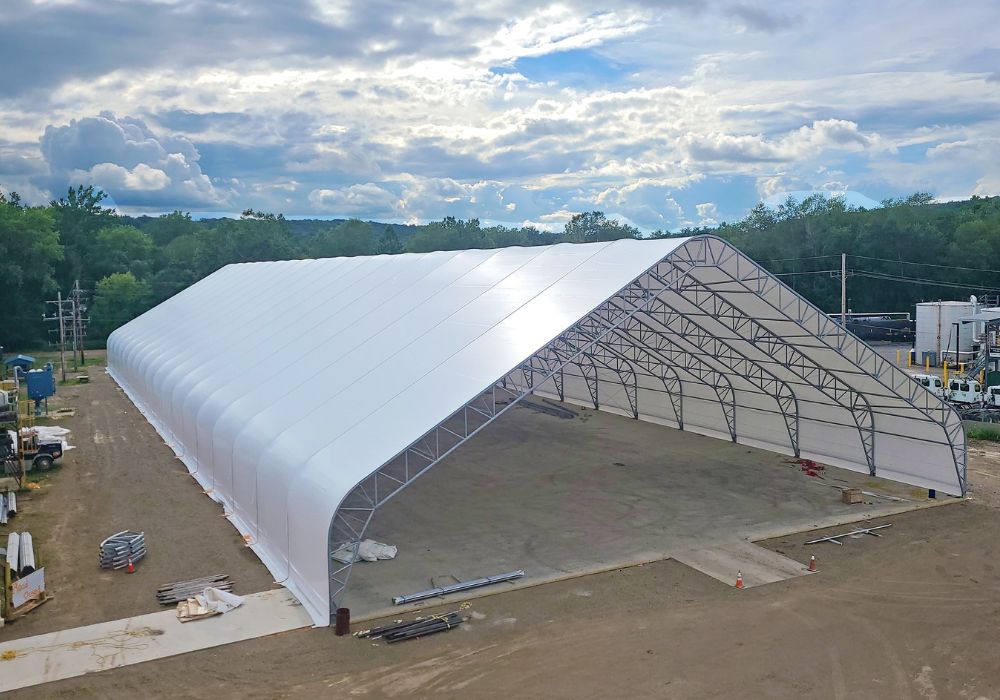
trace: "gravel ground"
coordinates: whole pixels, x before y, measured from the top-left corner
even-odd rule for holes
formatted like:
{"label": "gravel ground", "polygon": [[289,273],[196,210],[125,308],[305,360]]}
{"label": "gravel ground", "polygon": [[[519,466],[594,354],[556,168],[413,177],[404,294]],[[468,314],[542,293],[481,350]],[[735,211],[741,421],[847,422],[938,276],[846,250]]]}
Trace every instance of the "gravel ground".
{"label": "gravel ground", "polygon": [[[971,500],[892,517],[883,538],[846,539],[844,545],[804,546],[815,532],[761,543],[800,561],[816,553],[821,574],[739,591],[670,560],[477,599],[468,610],[470,621],[455,631],[393,646],[334,636],[329,629],[302,630],[13,692],[11,698],[70,697],[313,698],[317,697],[630,698],[1000,698],[996,642],[1000,621],[1000,589],[996,569],[998,520],[1000,516],[1000,445],[976,443],[970,451]],[[27,500],[19,520],[37,531],[57,599],[0,633],[2,639],[151,611],[154,588],[164,581],[221,570],[232,574],[242,592],[265,589],[271,581],[264,569],[136,411],[99,370],[91,367],[92,385],[61,392],[83,410],[67,424],[76,431],[79,450]],[[146,527],[152,553],[134,577],[96,570],[96,544],[103,536],[123,527]]]}

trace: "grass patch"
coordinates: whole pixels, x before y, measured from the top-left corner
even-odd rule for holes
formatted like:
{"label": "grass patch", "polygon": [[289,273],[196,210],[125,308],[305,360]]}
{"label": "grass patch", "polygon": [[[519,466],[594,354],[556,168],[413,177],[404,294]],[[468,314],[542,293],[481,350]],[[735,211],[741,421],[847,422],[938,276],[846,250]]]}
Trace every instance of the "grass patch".
{"label": "grass patch", "polygon": [[1000,442],[1000,430],[994,428],[980,427],[974,427],[967,430],[967,438],[971,440],[979,440],[995,442]]}

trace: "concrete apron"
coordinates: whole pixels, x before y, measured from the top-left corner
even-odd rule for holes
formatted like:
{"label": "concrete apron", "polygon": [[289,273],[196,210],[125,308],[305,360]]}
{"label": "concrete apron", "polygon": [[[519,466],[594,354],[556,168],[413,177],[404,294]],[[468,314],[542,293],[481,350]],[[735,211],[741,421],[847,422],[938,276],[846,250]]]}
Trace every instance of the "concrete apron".
{"label": "concrete apron", "polygon": [[0,644],[0,692],[18,689],[101,671],[311,626],[313,621],[295,598],[284,588],[244,596],[244,604],[228,613],[182,624],[177,618],[175,609],[19,639]]}
{"label": "concrete apron", "polygon": [[[682,545],[670,551],[651,552],[572,572],[533,577],[528,570],[524,578],[399,606],[390,605],[352,616],[352,623],[373,620],[415,612],[427,607],[475,599],[517,590],[673,559],[730,586],[735,586],[737,573],[743,572],[743,587],[748,588],[811,574],[808,570],[808,562],[799,562],[754,544],[760,541],[821,530],[842,525],[849,526],[877,519],[881,521],[894,515],[929,508],[964,502],[963,498],[944,497],[936,500],[914,501],[890,505],[880,504],[878,508],[821,517],[809,528],[781,526],[762,528],[743,537],[721,538]],[[497,571],[483,573],[487,575],[502,573]],[[400,591],[406,594],[417,591]]]}

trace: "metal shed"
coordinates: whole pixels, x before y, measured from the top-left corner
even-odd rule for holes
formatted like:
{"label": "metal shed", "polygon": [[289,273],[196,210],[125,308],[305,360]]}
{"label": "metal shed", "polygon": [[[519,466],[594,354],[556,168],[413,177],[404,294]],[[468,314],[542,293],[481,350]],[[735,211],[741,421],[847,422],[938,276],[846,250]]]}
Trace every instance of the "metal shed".
{"label": "metal shed", "polygon": [[[526,395],[545,393],[645,420],[960,495],[965,491],[966,440],[962,422],[952,409],[733,247],[715,236],[687,238],[228,265],[119,329],[108,340],[109,371],[214,499],[278,580],[293,591],[319,625],[326,625],[347,584],[350,567],[333,560],[331,553],[362,538],[375,510]],[[288,366],[274,372],[273,356],[297,358]]]}
{"label": "metal shed", "polygon": [[34,357],[22,354],[18,354],[12,357],[11,357],[4,361],[4,365],[11,367],[17,367],[26,370],[33,366],[36,361]]}

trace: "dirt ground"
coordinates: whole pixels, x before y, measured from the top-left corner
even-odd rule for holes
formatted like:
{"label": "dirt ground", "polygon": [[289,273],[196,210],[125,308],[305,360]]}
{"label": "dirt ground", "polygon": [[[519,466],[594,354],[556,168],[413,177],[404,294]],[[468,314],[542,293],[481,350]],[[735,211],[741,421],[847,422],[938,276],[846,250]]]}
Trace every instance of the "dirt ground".
{"label": "dirt ground", "polygon": [[[230,574],[238,592],[250,593],[270,588],[273,579],[222,514],[221,507],[200,493],[201,489],[142,416],[104,372],[102,354],[92,353],[102,364],[87,365],[90,384],[59,386],[49,409],[68,406],[77,408],[76,416],[55,422],[39,419],[39,424],[58,424],[70,429],[69,443],[76,448],[67,452],[60,467],[45,473],[28,472],[28,480],[38,483],[41,488],[18,494],[18,513],[0,532],[3,542],[11,529],[31,531],[40,563],[45,566],[47,587],[56,597],[41,608],[0,630],[0,641],[161,610],[154,599],[157,588],[167,582],[221,572]],[[130,577],[123,571],[103,571],[97,565],[99,542],[108,536],[123,529],[144,530],[149,554]]]}
{"label": "dirt ground", "polygon": [[[881,538],[846,539],[843,546],[802,544],[815,533],[772,540],[763,544],[801,562],[816,553],[821,574],[739,591],[670,560],[476,599],[467,612],[472,618],[458,630],[394,646],[334,635],[330,629],[302,630],[12,692],[11,698],[70,697],[314,698],[318,697],[633,698],[1000,698],[1000,667],[997,645],[1000,626],[1000,588],[996,568],[1000,506],[1000,445],[975,444],[970,451],[971,500],[874,521],[892,523]],[[164,581],[222,569],[234,575],[240,591],[263,590],[271,581],[208,497],[189,498],[196,485],[98,367],[89,369],[95,384],[79,388],[79,402],[88,408],[66,425],[77,431],[79,451],[24,507],[45,545],[57,599],[0,634],[1,639],[150,611],[155,587]],[[169,522],[161,531],[147,529],[152,556],[136,575],[95,573],[96,542],[117,528],[142,527],[147,522]],[[129,465],[107,457],[119,451],[157,465],[139,485],[128,482]],[[60,607],[59,590],[67,600],[86,595],[93,605],[75,610]],[[49,503],[79,503],[71,513],[45,506]]]}

